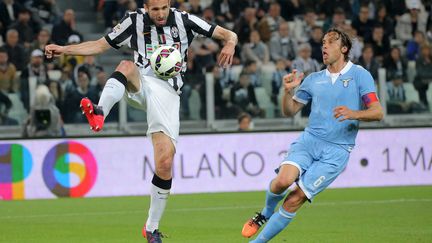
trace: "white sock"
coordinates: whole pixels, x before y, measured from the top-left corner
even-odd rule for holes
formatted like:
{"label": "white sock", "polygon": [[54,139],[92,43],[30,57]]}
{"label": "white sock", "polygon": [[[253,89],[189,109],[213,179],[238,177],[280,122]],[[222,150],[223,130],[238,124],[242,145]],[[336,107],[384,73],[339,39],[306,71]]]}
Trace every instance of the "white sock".
{"label": "white sock", "polygon": [[151,186],[151,198],[150,207],[148,215],[148,218],[146,222],[146,230],[152,232],[157,229],[159,229],[159,221],[160,221],[166,206],[170,190],[160,188],[156,186],[152,183]]}
{"label": "white sock", "polygon": [[125,91],[125,87],[121,82],[114,78],[109,78],[104,87],[99,101],[98,106],[101,106],[103,110],[104,115],[105,119],[114,105],[121,100],[123,96]]}

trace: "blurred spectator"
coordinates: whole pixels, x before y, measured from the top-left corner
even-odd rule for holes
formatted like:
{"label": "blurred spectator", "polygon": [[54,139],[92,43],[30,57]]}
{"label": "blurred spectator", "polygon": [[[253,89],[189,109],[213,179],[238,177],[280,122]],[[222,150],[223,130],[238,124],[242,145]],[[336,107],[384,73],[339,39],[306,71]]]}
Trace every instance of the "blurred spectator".
{"label": "blurred spectator", "polygon": [[363,49],[362,51],[362,55],[359,59],[358,65],[359,64],[360,65],[370,72],[372,76],[376,83],[377,83],[378,79],[378,70],[380,66],[374,55],[373,47],[369,44],[366,44]]}
{"label": "blurred spectator", "polygon": [[78,73],[78,78],[76,82],[77,84],[77,88],[73,90],[65,96],[64,108],[67,113],[65,113],[64,121],[67,123],[77,123],[84,122],[84,116],[82,116],[81,111],[79,107],[79,103],[82,98],[87,97],[92,100],[97,100],[97,95],[95,90],[90,86],[90,82],[89,73],[85,70],[80,70]]}
{"label": "blurred spectator", "polygon": [[60,10],[56,2],[56,0],[33,0],[31,5],[34,10],[35,11],[37,16],[42,20],[44,24],[55,24],[59,19],[61,15],[61,14]]}
{"label": "blurred spectator", "polygon": [[407,7],[409,10],[409,12],[404,14],[398,18],[396,26],[396,37],[401,40],[405,43],[411,39],[413,39],[414,33],[418,30],[426,34],[426,28],[428,13],[422,10],[422,6],[420,0],[407,0]]}
{"label": "blurred spectator", "polygon": [[[212,71],[214,79],[214,96],[215,114],[215,119],[219,119],[228,118],[227,103],[223,96],[224,82],[222,81],[221,80],[223,72],[224,69],[221,68],[217,65],[215,65]],[[203,105],[201,107],[200,114],[201,118],[206,119],[206,115],[207,109],[205,104],[207,103],[206,85],[201,85],[199,89],[200,98],[202,102]]]}
{"label": "blurred spectator", "polygon": [[298,54],[296,58],[292,63],[292,70],[296,69],[300,72],[303,72],[306,76],[313,72],[318,72],[321,68],[319,64],[316,60],[311,58],[311,47],[308,43],[304,43],[298,46]]}
{"label": "blurred spectator", "polygon": [[321,8],[321,12],[325,14],[326,18],[334,15],[338,10],[343,12],[349,19],[350,18],[352,14],[352,10],[351,5],[349,0],[325,0],[321,3],[320,4]]}
{"label": "blurred spectator", "polygon": [[[84,63],[84,58],[86,57],[82,56],[62,55],[60,58],[60,64],[63,69],[70,70],[72,73],[76,66]],[[82,41],[81,40],[79,36],[74,34],[74,35],[69,36],[67,43],[69,45],[78,44]]]}
{"label": "blurred spectator", "polygon": [[340,28],[348,34],[351,39],[352,43],[352,47],[351,50],[349,54],[349,59],[354,62],[358,62],[358,60],[362,54],[362,50],[364,45],[363,40],[358,38],[356,30],[349,24],[343,24]]}
{"label": "blurred spectator", "polygon": [[386,7],[391,18],[393,19],[397,19],[406,12],[406,8],[405,1],[401,0],[381,0],[381,1]]}
{"label": "blurred spectator", "polygon": [[419,112],[425,111],[424,106],[413,101],[408,101],[406,97],[406,92],[403,85],[403,80],[402,76],[396,75],[398,76],[394,76],[391,82],[387,82],[387,92],[388,96],[387,105],[387,110],[388,114],[395,114]]}
{"label": "blurred spectator", "polygon": [[[189,0],[190,8],[189,13],[199,16],[201,16],[203,12],[203,11],[200,4],[200,0]],[[223,22],[225,21],[220,21]]]}
{"label": "blurred spectator", "polygon": [[243,16],[238,19],[234,27],[234,32],[238,34],[239,43],[242,44],[246,43],[249,39],[250,34],[253,30],[257,29],[258,24],[258,20],[256,16],[256,9],[254,8],[246,8],[244,11]]}
{"label": "blurred spectator", "polygon": [[247,74],[249,78],[249,80],[253,87],[258,87],[262,86],[262,83],[260,77],[260,69],[257,62],[250,60],[252,61],[249,61],[245,62],[244,67],[242,71],[242,73]]}
{"label": "blurred spectator", "polygon": [[6,31],[12,22],[13,23],[17,18],[18,20],[18,15],[19,11],[24,7],[22,5],[18,3],[13,0],[3,0],[1,1],[0,2],[0,31],[2,31],[0,34],[5,38]]}
{"label": "blurred spectator", "polygon": [[45,29],[41,29],[38,34],[36,39],[33,42],[31,46],[31,50],[37,49],[44,50],[45,50],[45,46],[51,43],[50,41],[51,37],[49,30]]}
{"label": "blurred spectator", "polygon": [[239,78],[239,82],[234,85],[231,89],[230,94],[230,100],[235,110],[237,110],[235,117],[241,112],[249,112],[253,116],[257,116],[264,117],[264,112],[258,105],[255,94],[253,85],[250,82],[249,74],[242,73]]}
{"label": "blurred spectator", "polygon": [[89,73],[91,80],[90,84],[93,86],[97,85],[98,81],[97,80],[97,74],[102,68],[101,66],[96,63],[96,61],[95,56],[85,56],[83,60],[83,63],[81,64],[76,65],[74,69],[74,80],[77,80],[78,76],[78,71],[83,68],[85,68]]}
{"label": "blurred spectator", "polygon": [[213,0],[211,6],[214,11],[217,20],[222,23],[232,23],[235,21],[235,17],[232,12],[232,11],[235,7],[236,1],[232,0]]}
{"label": "blurred spectator", "polygon": [[328,16],[323,26],[323,30],[325,33],[328,29],[333,28],[337,28],[341,29],[344,24],[345,26],[346,22],[346,14],[344,10],[342,8],[338,7],[337,7],[332,15]]}
{"label": "blurred spectator", "polygon": [[311,46],[312,50],[311,57],[316,60],[321,64],[323,63],[322,54],[322,39],[324,34],[322,28],[318,26],[314,26],[312,30],[311,37],[309,41],[309,43]]}
{"label": "blurred spectator", "polygon": [[364,41],[368,41],[371,40],[372,36],[372,30],[374,25],[374,21],[370,19],[369,18],[369,7],[366,5],[362,5],[360,8],[359,16],[352,22],[352,27],[357,30],[357,35],[362,38],[363,38]]}
{"label": "blurred spectator", "polygon": [[31,23],[31,14],[30,10],[24,8],[19,12],[17,21],[10,25],[10,29],[14,29],[18,31],[19,35],[19,43],[23,45],[24,45],[25,48],[29,48],[31,44],[35,38],[35,34],[38,30],[34,28],[34,24]]}
{"label": "blurred spectator", "polygon": [[277,110],[279,110],[278,98],[282,84],[283,84],[283,77],[288,74],[288,72],[286,64],[284,60],[282,59],[281,59],[276,62],[276,70],[273,72],[272,77],[272,90],[271,99],[274,104],[275,105]]}
{"label": "blurred spectator", "polygon": [[386,39],[394,38],[394,28],[395,24],[394,20],[390,17],[386,5],[382,4],[377,7],[376,19],[375,17],[376,24],[382,26],[382,27],[384,31],[384,35]]}
{"label": "blurred spectator", "polygon": [[191,45],[195,54],[195,68],[200,69],[202,73],[203,68],[204,69],[211,68],[215,65],[216,61],[216,55],[219,50],[219,47],[215,41],[211,39],[202,37],[199,37],[195,38]]}
{"label": "blurred spectator", "polygon": [[21,97],[23,104],[27,111],[29,111],[30,99],[29,101],[30,93],[30,78],[35,78],[37,85],[44,84],[46,85],[49,79],[48,76],[48,70],[44,62],[43,63],[44,54],[40,49],[34,49],[31,54],[30,62],[27,66],[23,71],[21,75],[20,89]]}
{"label": "blurred spectator", "polygon": [[247,131],[251,131],[253,127],[252,121],[252,117],[246,112],[242,112],[238,117],[238,130],[243,132]]}
{"label": "blurred spectator", "polygon": [[82,40],[80,33],[75,30],[76,29],[76,25],[75,16],[74,10],[70,9],[66,9],[64,13],[62,21],[54,26],[52,32],[52,41],[56,44],[60,45],[64,45],[68,43],[68,38],[72,35],[78,35],[81,41],[81,38]]}
{"label": "blurred spectator", "polygon": [[406,51],[406,55],[408,60],[417,60],[420,53],[420,47],[428,44],[426,37],[424,33],[420,31],[415,31],[414,35],[414,39],[408,41]]}
{"label": "blurred spectator", "polygon": [[6,49],[2,47],[0,49],[0,92],[4,92],[6,94],[13,91],[13,88],[16,77],[16,69],[14,65],[8,61],[8,54]]}
{"label": "blurred spectator", "polygon": [[54,100],[54,102],[57,108],[59,108],[60,112],[63,108],[64,96],[64,94],[58,81],[50,80],[47,85],[50,92]]}
{"label": "blurred spectator", "polygon": [[23,46],[18,43],[19,38],[19,34],[17,30],[13,29],[11,29],[7,31],[6,38],[6,43],[4,46],[8,52],[9,61],[14,64],[17,70],[21,71],[24,69],[27,62],[27,57],[26,52]]}
{"label": "blurred spectator", "polygon": [[286,22],[282,22],[279,27],[279,33],[274,36],[271,40],[269,46],[270,44],[270,51],[271,59],[274,61],[281,59],[287,60],[287,65],[290,66],[290,61],[294,60],[296,56],[297,44],[295,40],[289,35],[290,31],[289,30],[289,24]]}
{"label": "blurred spectator", "polygon": [[113,19],[117,10],[118,6],[117,0],[104,0],[103,3],[103,13],[105,26],[107,30],[111,30],[111,26],[112,28],[114,26],[113,21]]}
{"label": "blurred spectator", "polygon": [[53,98],[47,86],[41,85],[37,87],[36,91],[34,104],[31,108],[30,116],[24,127],[23,136],[26,137],[51,137],[64,136],[63,123],[60,114],[59,110],[56,106]]}
{"label": "blurred spectator", "polygon": [[307,42],[311,39],[313,29],[316,24],[317,16],[313,9],[307,9],[303,17],[301,18],[295,18],[293,34],[294,39],[299,43],[303,42]]}
{"label": "blurred spectator", "polygon": [[420,55],[416,62],[416,77],[414,81],[414,85],[419,94],[420,101],[427,107],[429,107],[429,105],[426,93],[428,89],[429,85],[432,81],[432,51],[430,45],[422,45],[420,51]]}
{"label": "blurred spectator", "polygon": [[388,52],[390,48],[390,42],[387,36],[384,35],[384,30],[382,26],[381,25],[377,25],[373,28],[372,37],[372,38],[366,42],[371,44],[376,58],[379,63],[382,63],[384,57]]}
{"label": "blurred spectator", "polygon": [[251,61],[255,61],[260,66],[268,63],[270,59],[269,52],[267,45],[262,42],[258,31],[252,31],[250,34],[250,39],[249,43],[244,44],[242,50],[241,56],[243,62]]}
{"label": "blurred spectator", "polygon": [[2,92],[0,92],[0,125],[18,125],[19,123],[15,120],[9,117],[8,115],[9,111],[12,106],[12,103],[8,96]]}
{"label": "blurred spectator", "polygon": [[270,4],[270,7],[267,14],[259,21],[258,28],[259,33],[261,37],[261,40],[265,43],[269,42],[272,37],[276,34],[278,33],[280,23],[285,22],[285,21],[280,15],[281,12],[280,5],[274,2]]}
{"label": "blurred spectator", "polygon": [[407,63],[405,59],[401,56],[401,52],[399,48],[397,47],[392,47],[389,54],[385,58],[383,62],[383,67],[386,68],[387,80],[392,80],[394,76],[402,76],[403,80],[406,81],[407,79],[406,71],[407,67]]}
{"label": "blurred spectator", "polygon": [[284,11],[281,11],[281,16],[287,21],[293,21],[297,17],[302,18],[302,16],[305,12],[305,5],[303,0],[278,0],[277,2],[279,3],[281,8]]}

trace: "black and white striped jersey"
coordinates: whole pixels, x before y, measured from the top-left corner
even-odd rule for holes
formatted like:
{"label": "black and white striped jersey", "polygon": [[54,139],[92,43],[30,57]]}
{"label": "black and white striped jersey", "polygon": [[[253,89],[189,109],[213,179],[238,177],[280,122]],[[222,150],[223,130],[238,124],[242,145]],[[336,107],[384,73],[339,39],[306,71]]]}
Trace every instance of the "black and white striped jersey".
{"label": "black and white striped jersey", "polygon": [[[127,13],[117,26],[113,28],[112,32],[108,33],[105,38],[112,47],[117,49],[125,45],[134,50],[134,61],[137,66],[150,69],[150,57],[154,51],[161,45],[171,45],[177,48],[182,55],[184,61],[183,63],[182,72],[186,72],[187,62],[187,50],[194,37],[198,35],[203,35],[207,37],[212,37],[216,25],[208,23],[197,16],[171,8],[168,16],[166,25],[163,27],[157,27],[150,18],[143,8],[136,11]],[[178,84],[177,79],[173,80],[167,80],[174,88],[177,92],[181,88],[182,82]]]}

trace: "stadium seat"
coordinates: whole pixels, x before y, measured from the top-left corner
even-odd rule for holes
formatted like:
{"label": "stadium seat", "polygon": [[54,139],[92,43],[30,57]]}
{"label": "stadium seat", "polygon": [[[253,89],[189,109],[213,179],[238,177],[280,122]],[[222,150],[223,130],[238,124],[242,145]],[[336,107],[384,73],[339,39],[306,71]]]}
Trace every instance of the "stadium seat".
{"label": "stadium seat", "polygon": [[409,83],[412,83],[414,81],[416,73],[416,62],[414,61],[409,61],[408,63],[406,73],[407,71],[407,78]]}
{"label": "stadium seat", "polygon": [[274,118],[274,105],[271,101],[269,96],[266,91],[263,87],[258,87],[254,89],[256,98],[258,103],[259,107],[265,110],[266,114],[266,118]]}
{"label": "stadium seat", "polygon": [[413,101],[418,103],[419,101],[419,96],[417,90],[416,91],[412,83],[403,83],[403,86],[405,90],[406,100],[409,101]]}
{"label": "stadium seat", "polygon": [[9,111],[8,116],[13,119],[17,120],[20,125],[24,123],[22,122],[25,122],[28,116],[27,111],[26,111],[22,102],[20,99],[19,95],[15,93],[9,93],[8,96],[12,104],[12,106],[10,110]]}
{"label": "stadium seat", "polygon": [[196,89],[192,89],[191,94],[188,101],[189,103],[189,105],[190,119],[195,120],[200,120],[200,116],[201,102],[200,96],[197,90]]}
{"label": "stadium seat", "polygon": [[266,91],[268,96],[269,95],[270,95],[272,91],[272,86],[271,84],[273,72],[276,70],[274,63],[270,62],[271,63],[266,64],[261,67],[261,75],[260,75],[262,86]]}
{"label": "stadium seat", "polygon": [[432,113],[432,85],[429,85],[429,87],[427,91],[427,97],[429,105],[429,109]]}
{"label": "stadium seat", "polygon": [[237,82],[239,79],[240,74],[243,69],[243,66],[241,65],[235,65],[230,68],[231,70],[230,69],[231,77],[229,78],[235,82]]}

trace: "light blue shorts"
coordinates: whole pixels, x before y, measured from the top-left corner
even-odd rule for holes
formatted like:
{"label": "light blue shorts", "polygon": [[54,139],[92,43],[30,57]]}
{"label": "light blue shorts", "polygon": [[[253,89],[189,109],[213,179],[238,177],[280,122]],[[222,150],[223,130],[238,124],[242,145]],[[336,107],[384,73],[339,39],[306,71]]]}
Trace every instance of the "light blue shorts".
{"label": "light blue shorts", "polygon": [[289,164],[298,168],[300,173],[297,183],[310,201],[319,193],[329,186],[345,168],[349,159],[349,151],[344,146],[331,143],[323,140],[307,132],[303,132],[297,140],[291,144],[291,146],[281,165]]}

